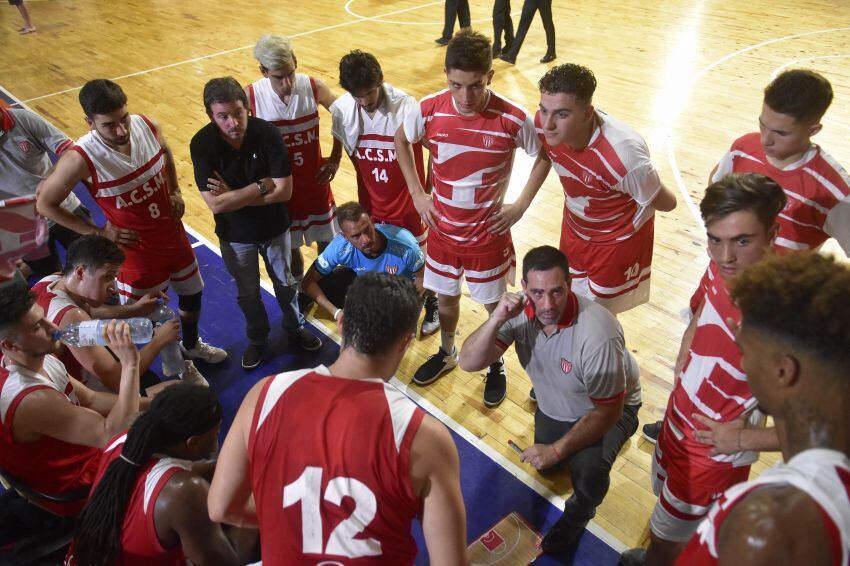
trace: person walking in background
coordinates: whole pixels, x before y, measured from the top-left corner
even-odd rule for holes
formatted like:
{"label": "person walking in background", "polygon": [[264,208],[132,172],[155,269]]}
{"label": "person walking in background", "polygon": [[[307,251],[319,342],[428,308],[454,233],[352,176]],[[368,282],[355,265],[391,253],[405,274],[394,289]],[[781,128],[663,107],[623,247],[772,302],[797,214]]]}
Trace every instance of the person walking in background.
{"label": "person walking in background", "polygon": [[445,21],[443,31],[441,36],[434,41],[440,46],[447,46],[453,35],[455,20],[457,19],[461,29],[468,28],[471,26],[471,20],[468,0],[446,0],[445,5]]}
{"label": "person walking in background", "polygon": [[495,0],[492,14],[494,34],[493,37],[493,56],[496,57],[503,51],[502,46],[502,37],[504,32],[504,52],[510,52],[514,38],[514,29],[512,20],[510,14],[510,0]]}
{"label": "person walking in background", "polygon": [[552,0],[525,0],[523,6],[519,25],[510,49],[503,50],[498,57],[502,60],[511,64],[515,64],[516,59],[532,22],[535,12],[539,10],[546,36],[547,48],[546,54],[540,59],[540,63],[547,63],[556,59],[555,42],[555,29],[552,17]]}
{"label": "person walking in background", "polygon": [[24,0],[9,0],[9,4],[17,7],[21,15],[24,20],[24,26],[17,30],[22,34],[32,33],[36,31],[36,27],[32,23],[27,8],[24,4]]}

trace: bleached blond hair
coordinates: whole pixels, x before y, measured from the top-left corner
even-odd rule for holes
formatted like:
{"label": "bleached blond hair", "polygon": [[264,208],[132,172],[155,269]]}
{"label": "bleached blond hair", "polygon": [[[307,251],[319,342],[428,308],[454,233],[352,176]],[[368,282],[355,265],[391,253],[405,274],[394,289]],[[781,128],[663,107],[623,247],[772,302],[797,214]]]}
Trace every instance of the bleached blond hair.
{"label": "bleached blond hair", "polygon": [[264,67],[268,70],[276,70],[286,65],[290,65],[294,64],[295,58],[291,43],[287,37],[271,35],[267,34],[262,36],[257,42],[254,48],[253,53],[256,60]]}

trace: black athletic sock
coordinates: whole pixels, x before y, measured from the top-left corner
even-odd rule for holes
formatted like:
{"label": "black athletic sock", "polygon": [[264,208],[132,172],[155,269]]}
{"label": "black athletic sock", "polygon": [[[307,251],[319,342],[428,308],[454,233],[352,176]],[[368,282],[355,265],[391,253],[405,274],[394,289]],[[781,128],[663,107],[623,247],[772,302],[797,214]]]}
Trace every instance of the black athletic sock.
{"label": "black athletic sock", "polygon": [[199,336],[198,323],[197,321],[192,321],[182,320],[182,342],[184,347],[188,350],[193,349],[197,344]]}

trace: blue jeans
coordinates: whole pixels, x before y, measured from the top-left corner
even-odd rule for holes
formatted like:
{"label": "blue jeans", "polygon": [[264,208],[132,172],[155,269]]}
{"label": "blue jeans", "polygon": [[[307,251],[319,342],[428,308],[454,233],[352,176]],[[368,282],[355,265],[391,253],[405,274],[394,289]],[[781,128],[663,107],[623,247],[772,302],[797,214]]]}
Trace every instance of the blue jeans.
{"label": "blue jeans", "polygon": [[229,242],[220,239],[220,246],[224,263],[235,281],[237,288],[237,302],[246,320],[246,334],[251,344],[262,345],[266,343],[270,329],[268,317],[262,301],[260,290],[260,277],[258,255],[263,258],[268,273],[272,281],[275,296],[283,314],[283,328],[289,331],[297,330],[305,324],[305,320],[299,309],[297,301],[297,291],[290,271],[291,253],[290,235],[288,230],[282,234],[259,244]]}

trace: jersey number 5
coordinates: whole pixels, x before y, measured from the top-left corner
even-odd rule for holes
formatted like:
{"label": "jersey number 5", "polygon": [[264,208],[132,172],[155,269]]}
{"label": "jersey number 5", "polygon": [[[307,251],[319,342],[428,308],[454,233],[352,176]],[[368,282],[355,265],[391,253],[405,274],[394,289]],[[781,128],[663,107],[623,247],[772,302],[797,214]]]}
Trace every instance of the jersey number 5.
{"label": "jersey number 5", "polygon": [[[335,477],[329,481],[324,494],[324,501],[339,506],[345,496],[354,499],[355,507],[351,515],[336,526],[331,533],[324,549],[324,554],[354,558],[366,556],[378,556],[382,554],[380,541],[372,538],[360,539],[354,538],[370,524],[376,515],[377,503],[375,496],[367,486],[356,479],[348,477]],[[307,466],[297,480],[285,486],[283,493],[283,509],[301,501],[302,545],[304,554],[323,554],[323,531],[320,495],[322,482],[323,468]]]}

